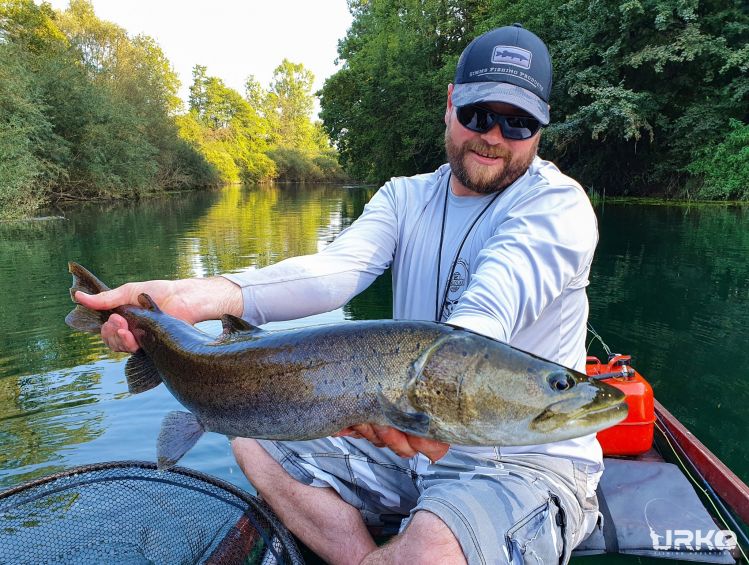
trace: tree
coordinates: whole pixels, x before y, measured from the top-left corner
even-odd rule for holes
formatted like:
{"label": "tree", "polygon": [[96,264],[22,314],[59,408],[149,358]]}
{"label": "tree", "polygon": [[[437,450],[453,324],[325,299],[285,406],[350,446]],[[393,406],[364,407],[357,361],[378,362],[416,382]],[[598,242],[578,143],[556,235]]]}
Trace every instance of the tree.
{"label": "tree", "polygon": [[749,200],[749,125],[735,120],[731,120],[730,129],[724,140],[716,145],[709,146],[689,165],[689,171],[697,175],[699,179],[698,197],[714,200],[739,199]]}
{"label": "tree", "polygon": [[284,59],[280,65],[275,69],[266,101],[267,111],[266,115],[270,128],[273,143],[279,147],[294,148],[301,150],[310,150],[314,146],[312,140],[313,134],[310,116],[314,105],[312,90],[314,75],[301,64],[296,64]]}
{"label": "tree", "polygon": [[221,79],[209,76],[205,66],[196,65],[193,71],[193,83],[190,89],[190,113],[179,120],[182,135],[196,147],[216,169],[222,181],[230,183],[245,182],[255,182],[272,178],[275,172],[274,165],[267,155],[267,126],[265,120],[250,103],[237,92],[225,85]]}
{"label": "tree", "polygon": [[51,133],[51,126],[36,102],[36,92],[29,72],[11,46],[0,44],[0,156],[0,219],[24,215],[36,208],[43,200],[44,196],[39,189],[39,181],[44,177],[44,163],[41,155],[36,152],[34,143]]}
{"label": "tree", "polygon": [[256,113],[264,118],[267,110],[267,93],[260,83],[255,79],[254,75],[250,75],[245,82],[245,98]]}
{"label": "tree", "polygon": [[203,186],[214,181],[214,174],[197,152],[178,137],[173,117],[179,107],[177,78],[168,61],[154,40],[143,35],[131,38],[117,25],[97,19],[89,1],[73,0],[68,11],[56,12],[47,4],[36,5],[32,0],[0,0],[0,104],[3,108],[0,118],[0,176],[8,175],[0,190],[0,215],[24,215],[51,198],[131,197],[161,189]]}
{"label": "tree", "polygon": [[451,81],[459,53],[474,36],[495,27],[520,22],[546,40],[553,58],[555,83],[551,95],[552,123],[542,135],[542,155],[553,160],[588,187],[606,187],[607,193],[644,194],[656,191],[676,196],[705,170],[689,164],[702,157],[705,146],[716,148],[726,141],[730,119],[749,122],[749,3],[735,0],[549,0],[542,6],[528,0],[509,3],[504,0],[349,0],[354,21],[338,50],[342,68],[324,83],[321,100],[321,117],[348,170],[357,177],[379,182],[395,174],[411,174],[432,169],[443,161],[442,117],[447,83]]}
{"label": "tree", "polygon": [[327,131],[341,153],[343,161],[355,177],[378,182],[395,175],[421,173],[438,165],[443,159],[442,143],[444,126],[440,109],[444,107],[447,83],[451,80],[458,54],[467,42],[466,35],[473,34],[477,22],[486,16],[487,2],[461,2],[441,0],[362,0],[349,3],[355,21],[339,45],[339,57],[343,62],[343,68],[325,82],[321,95],[321,115]]}
{"label": "tree", "polygon": [[338,163],[337,154],[330,144],[330,140],[319,122],[313,122],[311,116],[314,106],[314,97],[312,90],[315,76],[301,64],[293,63],[285,58],[274,72],[269,91],[264,92],[251,76],[247,84],[247,94],[253,106],[260,107],[268,126],[271,149],[268,153],[275,163],[278,176],[281,180],[304,181],[341,180],[344,176]]}

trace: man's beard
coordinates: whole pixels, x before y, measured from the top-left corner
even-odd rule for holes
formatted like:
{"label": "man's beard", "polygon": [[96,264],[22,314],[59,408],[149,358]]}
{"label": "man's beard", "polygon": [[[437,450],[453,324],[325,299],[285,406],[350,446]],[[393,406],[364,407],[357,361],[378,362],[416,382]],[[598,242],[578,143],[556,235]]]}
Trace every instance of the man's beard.
{"label": "man's beard", "polygon": [[[445,133],[445,146],[448,161],[451,167],[452,172],[461,184],[470,190],[479,194],[488,194],[497,192],[502,190],[511,184],[526,172],[536,154],[540,137],[539,135],[527,154],[514,154],[504,146],[492,146],[484,143],[479,139],[469,140],[460,147],[451,141],[449,125]],[[477,164],[466,165],[467,153],[473,151],[482,155],[502,158],[502,167],[498,170]]]}

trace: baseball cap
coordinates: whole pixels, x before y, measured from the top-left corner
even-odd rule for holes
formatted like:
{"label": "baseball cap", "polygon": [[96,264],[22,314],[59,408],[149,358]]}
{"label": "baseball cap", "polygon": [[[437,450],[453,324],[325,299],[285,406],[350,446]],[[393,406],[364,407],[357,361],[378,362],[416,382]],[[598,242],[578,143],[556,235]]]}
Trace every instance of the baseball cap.
{"label": "baseball cap", "polygon": [[510,26],[500,27],[485,33],[474,39],[463,51],[457,65],[451,102],[458,107],[481,102],[500,102],[507,103],[522,109],[545,125],[550,122],[548,103],[552,81],[552,66],[548,49],[542,40],[516,22]]}

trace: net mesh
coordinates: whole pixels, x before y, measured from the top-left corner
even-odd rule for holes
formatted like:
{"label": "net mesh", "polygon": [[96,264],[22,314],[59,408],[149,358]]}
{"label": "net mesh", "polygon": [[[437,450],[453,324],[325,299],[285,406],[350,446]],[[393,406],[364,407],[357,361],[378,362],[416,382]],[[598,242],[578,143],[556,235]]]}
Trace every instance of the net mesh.
{"label": "net mesh", "polygon": [[287,564],[294,565],[303,563],[293,538],[272,512],[261,500],[221,480],[179,467],[159,472],[151,462],[117,462],[80,467],[28,483],[0,493],[0,563],[26,564],[51,563],[202,563],[221,564],[240,563]]}

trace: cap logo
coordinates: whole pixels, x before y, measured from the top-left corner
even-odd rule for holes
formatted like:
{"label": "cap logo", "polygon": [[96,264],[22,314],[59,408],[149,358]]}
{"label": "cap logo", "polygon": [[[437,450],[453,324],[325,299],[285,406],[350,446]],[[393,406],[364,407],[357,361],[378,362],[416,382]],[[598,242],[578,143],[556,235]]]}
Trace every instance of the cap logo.
{"label": "cap logo", "polygon": [[498,64],[502,63],[517,66],[525,69],[529,69],[531,65],[532,54],[530,51],[517,47],[511,46],[499,45],[494,47],[491,59],[492,63]]}

